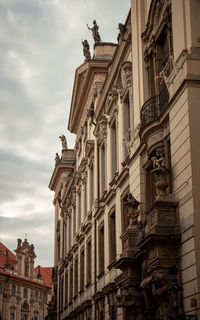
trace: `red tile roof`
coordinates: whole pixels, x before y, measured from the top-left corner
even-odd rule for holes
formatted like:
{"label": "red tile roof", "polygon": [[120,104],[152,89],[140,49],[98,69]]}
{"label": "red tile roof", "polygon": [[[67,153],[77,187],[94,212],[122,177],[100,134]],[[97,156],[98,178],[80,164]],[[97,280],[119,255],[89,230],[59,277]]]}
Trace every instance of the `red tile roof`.
{"label": "red tile roof", "polygon": [[9,275],[7,276],[19,279],[24,280],[27,282],[28,282],[39,285],[40,286],[52,288],[50,287],[52,286],[47,284],[47,283],[35,281],[36,280],[32,280],[28,278],[22,277],[24,276],[19,276],[13,273],[8,272],[2,269],[0,269],[0,274]]}
{"label": "red tile roof", "polygon": [[14,266],[16,259],[15,255],[3,244],[0,241],[0,268],[4,268],[6,263],[6,251],[8,251],[9,262],[11,267]]}
{"label": "red tile roof", "polygon": [[[51,287],[52,283],[52,271],[53,267],[41,267],[40,265],[41,280],[44,282],[38,282],[34,280],[29,279],[25,277],[14,274],[12,270],[8,271],[9,270],[5,270],[6,258],[6,251],[8,251],[8,254],[10,267],[12,267],[15,265],[16,257],[5,245],[0,242],[0,273],[2,274],[9,275],[13,277],[21,279],[32,282],[32,283],[36,283],[40,285],[45,286]],[[36,276],[38,273],[39,265],[33,270],[36,272]]]}
{"label": "red tile roof", "polygon": [[[41,279],[45,282],[43,283],[47,283],[46,284],[51,286],[52,284],[52,273],[53,267],[44,267],[40,266]],[[38,274],[39,268],[39,267],[38,265],[35,269],[34,267],[34,271],[37,273],[35,274]]]}

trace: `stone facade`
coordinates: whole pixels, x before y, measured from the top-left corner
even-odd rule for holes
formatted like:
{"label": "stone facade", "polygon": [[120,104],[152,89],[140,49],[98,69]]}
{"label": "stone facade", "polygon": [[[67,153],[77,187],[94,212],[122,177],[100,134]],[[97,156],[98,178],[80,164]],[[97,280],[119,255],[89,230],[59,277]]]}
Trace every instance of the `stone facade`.
{"label": "stone facade", "polygon": [[4,320],[43,320],[47,315],[48,304],[51,298],[51,280],[52,268],[44,268],[40,266],[34,267],[34,260],[36,256],[33,245],[30,246],[26,238],[22,243],[21,239],[18,239],[18,245],[16,251],[16,256],[0,242],[0,318]]}
{"label": "stone facade", "polygon": [[75,150],[63,150],[60,162],[56,164],[50,183],[50,189],[55,191],[55,264],[54,293],[59,319],[148,319],[152,320],[185,319],[200,319],[199,300],[200,277],[199,234],[200,199],[199,194],[199,165],[200,110],[198,106],[200,95],[200,42],[199,38],[200,22],[198,15],[200,4],[198,0],[187,1],[179,0],[131,0],[131,10],[124,25],[120,25],[120,32],[117,45],[106,43],[99,43],[94,46],[94,56],[76,70],[68,128],[71,132],[76,134]]}

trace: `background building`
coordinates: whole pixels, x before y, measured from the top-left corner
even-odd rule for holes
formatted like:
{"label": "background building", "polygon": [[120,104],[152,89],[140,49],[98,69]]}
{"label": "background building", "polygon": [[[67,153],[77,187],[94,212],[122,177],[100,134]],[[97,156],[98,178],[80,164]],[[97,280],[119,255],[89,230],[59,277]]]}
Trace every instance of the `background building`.
{"label": "background building", "polygon": [[200,192],[199,187],[199,164],[200,111],[199,107],[200,95],[200,22],[198,16],[200,5],[198,0],[187,1],[177,0],[131,0],[131,10],[124,25],[119,25],[118,45],[95,41],[93,58],[85,54],[86,62],[76,69],[68,129],[76,135],[75,150],[68,150],[66,142],[63,146],[61,159],[57,154],[55,168],[50,183],[50,189],[55,191],[55,259],[54,294],[58,319],[195,319],[200,316],[199,306],[200,266],[198,245],[199,241]]}
{"label": "background building", "polygon": [[0,243],[0,315],[2,320],[37,320],[44,319],[47,314],[47,305],[51,297],[51,286],[52,282],[51,278],[52,274],[52,268],[50,267],[45,268],[40,266],[34,267],[34,260],[36,256],[33,245],[30,246],[26,238],[23,243],[19,238],[15,256],[7,247]]}

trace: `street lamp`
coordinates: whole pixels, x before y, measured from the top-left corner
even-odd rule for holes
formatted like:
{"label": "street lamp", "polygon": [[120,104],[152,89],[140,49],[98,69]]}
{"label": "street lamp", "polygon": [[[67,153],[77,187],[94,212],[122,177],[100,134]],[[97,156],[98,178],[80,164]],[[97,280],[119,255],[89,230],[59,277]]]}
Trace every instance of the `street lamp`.
{"label": "street lamp", "polygon": [[187,320],[198,320],[197,316],[192,314],[188,315],[184,315],[179,313],[179,309],[181,306],[181,300],[183,288],[180,285],[178,288],[177,283],[177,282],[175,279],[174,281],[170,287],[169,286],[168,292],[171,305],[175,313],[176,319]]}

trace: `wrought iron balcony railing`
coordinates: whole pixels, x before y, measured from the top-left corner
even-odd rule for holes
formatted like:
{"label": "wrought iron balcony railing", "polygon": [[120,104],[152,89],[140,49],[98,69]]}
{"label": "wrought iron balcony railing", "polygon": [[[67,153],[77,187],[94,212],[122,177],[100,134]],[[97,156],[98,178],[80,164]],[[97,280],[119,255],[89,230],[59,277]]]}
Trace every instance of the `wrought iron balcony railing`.
{"label": "wrought iron balcony railing", "polygon": [[158,119],[160,116],[164,111],[168,105],[169,99],[169,94],[168,90],[166,86],[164,86],[164,87],[160,93],[159,95],[153,97],[146,101],[142,107],[141,112],[141,125],[140,130],[150,123],[151,123]]}

